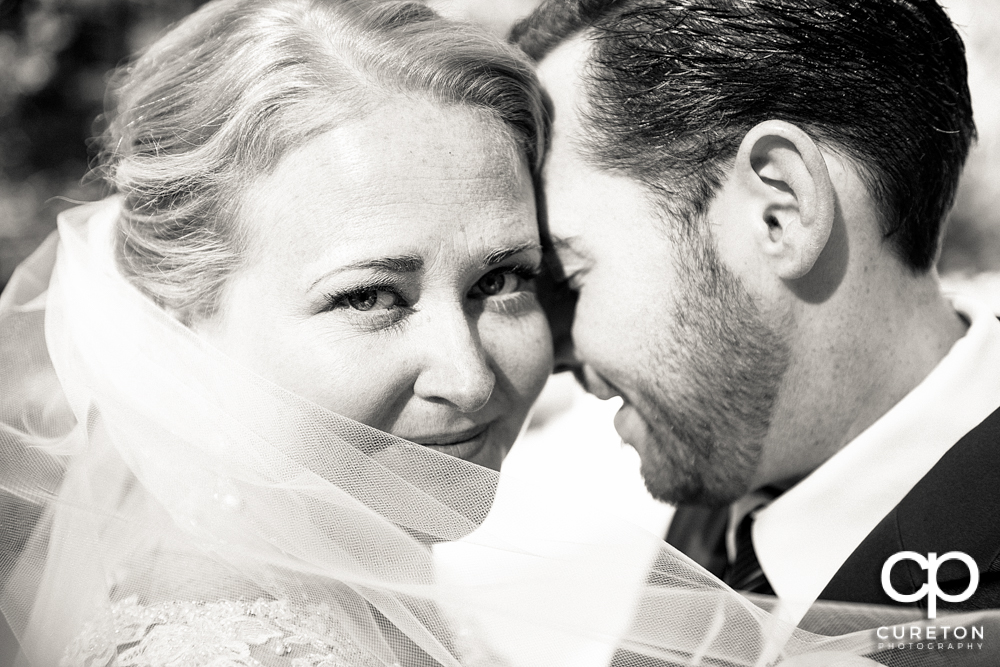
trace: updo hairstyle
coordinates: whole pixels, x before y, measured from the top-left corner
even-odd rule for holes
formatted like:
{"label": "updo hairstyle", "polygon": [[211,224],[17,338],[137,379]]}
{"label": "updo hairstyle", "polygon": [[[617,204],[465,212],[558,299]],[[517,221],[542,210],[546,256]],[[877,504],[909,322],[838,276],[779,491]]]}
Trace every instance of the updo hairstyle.
{"label": "updo hairstyle", "polygon": [[389,0],[219,0],[203,7],[176,26],[133,63],[120,70],[110,92],[100,171],[123,202],[116,230],[116,258],[120,271],[139,289],[187,325],[216,311],[222,286],[246,255],[247,232],[238,221],[251,213],[240,209],[244,194],[256,180],[270,173],[289,151],[393,98],[418,97],[443,106],[466,105],[492,115],[536,171],[541,157],[543,108],[533,70],[516,50],[468,25],[447,21],[421,3]]}

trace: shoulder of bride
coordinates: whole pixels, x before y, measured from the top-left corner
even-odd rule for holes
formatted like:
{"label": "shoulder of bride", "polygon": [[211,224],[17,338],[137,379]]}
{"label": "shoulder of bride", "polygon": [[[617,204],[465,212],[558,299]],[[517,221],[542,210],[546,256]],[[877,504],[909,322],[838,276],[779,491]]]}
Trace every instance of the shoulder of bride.
{"label": "shoulder of bride", "polygon": [[353,641],[342,623],[326,604],[295,608],[286,601],[259,599],[252,601],[174,601],[142,606],[134,596],[112,604],[113,639],[105,626],[92,622],[67,649],[59,667],[89,666],[146,667],[166,665],[229,667],[366,667],[383,664]]}

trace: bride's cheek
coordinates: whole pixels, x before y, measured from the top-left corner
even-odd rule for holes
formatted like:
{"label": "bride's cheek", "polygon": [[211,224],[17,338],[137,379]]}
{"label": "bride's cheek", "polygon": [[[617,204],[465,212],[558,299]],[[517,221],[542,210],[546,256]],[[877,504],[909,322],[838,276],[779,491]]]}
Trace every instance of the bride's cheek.
{"label": "bride's cheek", "polygon": [[534,328],[534,340],[529,344],[534,352],[531,356],[532,364],[532,384],[530,402],[533,403],[542,390],[552,372],[554,360],[552,337],[547,317],[540,309],[535,317]]}
{"label": "bride's cheek", "polygon": [[553,354],[550,331],[546,317],[539,306],[522,312],[517,317],[491,317],[480,330],[484,345],[489,345],[491,353],[504,373],[516,388],[521,399],[531,404],[540,392],[552,370]]}
{"label": "bride's cheek", "polygon": [[400,341],[388,341],[379,334],[351,332],[349,327],[319,327],[305,335],[285,340],[284,353],[276,355],[280,360],[268,379],[330,411],[376,428],[384,428],[392,413],[405,398],[407,375],[407,360],[400,358],[401,346]]}

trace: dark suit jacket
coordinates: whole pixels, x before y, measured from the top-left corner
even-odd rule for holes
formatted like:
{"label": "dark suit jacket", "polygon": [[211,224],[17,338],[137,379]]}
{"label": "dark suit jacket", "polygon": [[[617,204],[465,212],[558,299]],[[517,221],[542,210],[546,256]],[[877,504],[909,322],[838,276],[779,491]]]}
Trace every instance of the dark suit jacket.
{"label": "dark suit jacket", "polygon": [[[950,551],[962,551],[974,558],[980,572],[980,582],[976,593],[968,601],[952,604],[937,600],[940,610],[1000,608],[1000,412],[999,408],[954,445],[928,473],[874,529],[842,566],[821,594],[820,599],[852,602],[897,605],[881,588],[881,568],[889,557],[900,551],[913,551],[923,555],[934,552],[940,556]],[[725,562],[724,534],[726,509],[712,510],[681,506],[666,537],[669,542],[720,576]],[[894,588],[900,593],[913,593],[927,581],[927,573],[911,560],[896,563],[890,575]],[[948,561],[941,566],[937,576],[943,591],[953,593],[965,590],[969,580],[969,571],[960,561]],[[926,607],[927,599],[923,598],[910,606]],[[850,493],[850,480],[845,480],[844,493]]]}

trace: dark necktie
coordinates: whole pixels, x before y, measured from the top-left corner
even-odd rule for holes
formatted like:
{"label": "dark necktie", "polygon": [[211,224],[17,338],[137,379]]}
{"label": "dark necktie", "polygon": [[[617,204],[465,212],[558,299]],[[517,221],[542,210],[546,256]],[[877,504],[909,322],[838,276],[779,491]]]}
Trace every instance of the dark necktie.
{"label": "dark necktie", "polygon": [[727,569],[723,578],[726,583],[734,589],[748,592],[773,595],[774,592],[765,575],[756,556],[751,537],[751,532],[753,520],[757,512],[768,504],[778,494],[768,490],[766,496],[762,496],[760,501],[755,508],[746,513],[740,521],[735,532],[735,556],[734,560]]}

